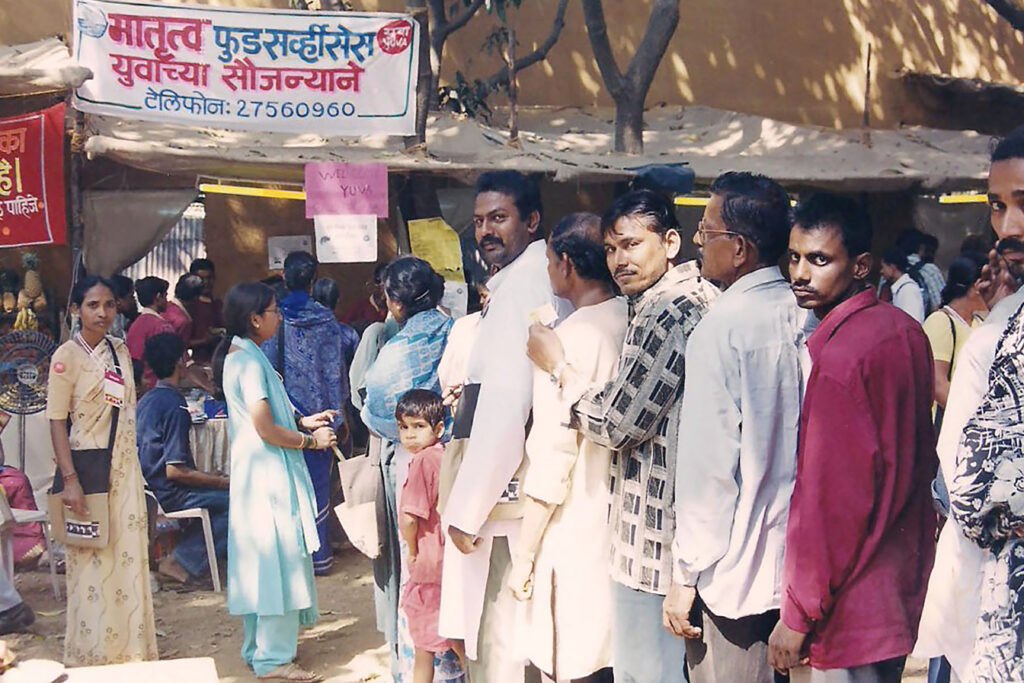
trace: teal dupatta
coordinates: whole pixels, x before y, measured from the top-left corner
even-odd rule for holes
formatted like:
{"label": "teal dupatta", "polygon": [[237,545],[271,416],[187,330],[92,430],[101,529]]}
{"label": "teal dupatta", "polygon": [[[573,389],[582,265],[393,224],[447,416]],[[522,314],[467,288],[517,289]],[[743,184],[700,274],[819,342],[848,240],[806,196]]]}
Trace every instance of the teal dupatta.
{"label": "teal dupatta", "polygon": [[267,399],[276,425],[292,429],[296,427],[293,407],[279,376],[258,346],[250,340],[234,337],[231,344],[239,350],[226,356],[224,370],[224,392],[227,403],[231,461],[228,555],[228,609],[231,614],[279,615],[299,609],[301,623],[308,625],[315,623],[318,613],[311,554],[320,547],[315,520],[315,496],[302,451],[269,445],[257,434],[248,407],[255,401]]}

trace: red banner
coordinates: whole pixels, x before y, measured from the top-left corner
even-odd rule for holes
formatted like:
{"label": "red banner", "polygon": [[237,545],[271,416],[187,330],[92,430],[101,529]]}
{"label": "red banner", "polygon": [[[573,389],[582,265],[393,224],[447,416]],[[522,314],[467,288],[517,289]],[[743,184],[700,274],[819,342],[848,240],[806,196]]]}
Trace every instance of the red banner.
{"label": "red banner", "polygon": [[46,244],[64,244],[66,240],[65,190],[64,179],[64,136],[65,104],[60,104],[42,111],[14,117],[0,119],[0,248]]}

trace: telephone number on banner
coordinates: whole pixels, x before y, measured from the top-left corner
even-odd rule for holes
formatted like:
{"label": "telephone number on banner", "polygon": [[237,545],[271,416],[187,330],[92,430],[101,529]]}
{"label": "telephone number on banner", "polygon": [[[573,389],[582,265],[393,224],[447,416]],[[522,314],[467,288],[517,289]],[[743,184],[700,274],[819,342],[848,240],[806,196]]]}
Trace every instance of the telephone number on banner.
{"label": "telephone number on banner", "polygon": [[229,116],[242,119],[259,118],[273,119],[342,118],[356,116],[356,106],[350,102],[344,102],[255,100],[239,99],[231,100],[215,98],[209,98],[198,92],[191,95],[181,94],[169,89],[159,91],[149,88],[143,106],[149,110],[163,112],[187,112],[200,116]]}

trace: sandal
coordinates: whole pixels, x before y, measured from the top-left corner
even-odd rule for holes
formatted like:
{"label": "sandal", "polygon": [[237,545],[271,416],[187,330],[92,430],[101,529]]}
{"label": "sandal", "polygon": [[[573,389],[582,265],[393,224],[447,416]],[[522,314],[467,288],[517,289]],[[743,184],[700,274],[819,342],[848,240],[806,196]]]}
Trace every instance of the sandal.
{"label": "sandal", "polygon": [[290,681],[296,683],[318,683],[324,680],[322,676],[305,670],[293,663],[290,663],[277,668],[266,674],[256,677],[261,680],[275,680]]}

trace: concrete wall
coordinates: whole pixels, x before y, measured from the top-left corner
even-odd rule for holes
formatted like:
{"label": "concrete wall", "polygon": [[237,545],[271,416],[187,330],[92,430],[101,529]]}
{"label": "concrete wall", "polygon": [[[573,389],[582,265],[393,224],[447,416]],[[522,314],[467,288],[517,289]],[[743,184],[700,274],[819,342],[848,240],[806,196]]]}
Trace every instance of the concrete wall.
{"label": "concrete wall", "polygon": [[[884,0],[772,0],[688,0],[682,4],[682,19],[649,93],[648,106],[691,103],[764,115],[784,120],[840,127],[860,126],[863,109],[868,44],[873,45],[873,70],[869,111],[874,126],[889,127],[931,119],[906,94],[896,75],[901,68],[1016,84],[1024,79],[1024,40],[980,0],[920,0],[912,3]],[[566,28],[546,61],[521,74],[521,103],[528,104],[589,106],[610,103],[592,57],[579,2],[570,2]],[[70,31],[70,0],[0,0],[0,43],[24,42]],[[450,81],[458,68],[471,78],[485,78],[501,66],[499,61],[480,47],[497,20],[483,11],[449,41],[441,77]],[[606,0],[604,4],[611,38],[622,65],[641,40],[651,0]],[[549,33],[556,0],[526,0],[521,10],[509,13],[521,44],[519,53],[526,53]],[[287,0],[194,0],[199,4],[287,8]],[[354,0],[358,9],[402,11],[405,0]],[[956,126],[955,111],[946,125]]]}

